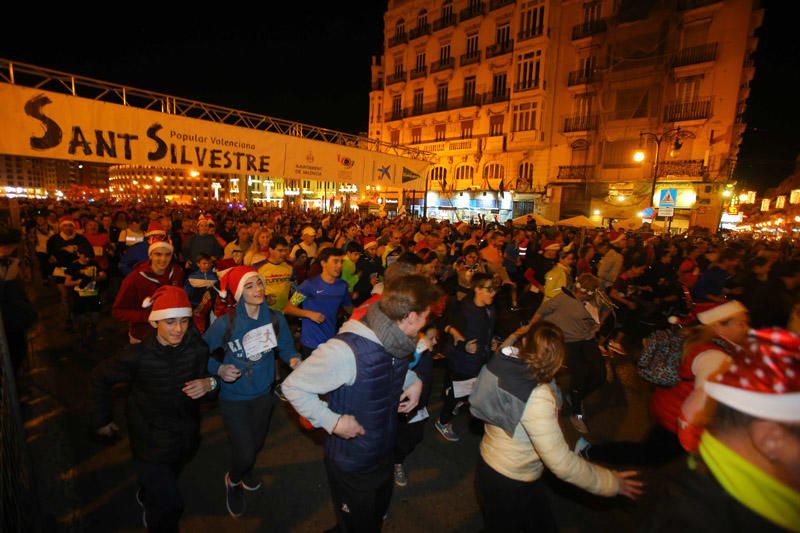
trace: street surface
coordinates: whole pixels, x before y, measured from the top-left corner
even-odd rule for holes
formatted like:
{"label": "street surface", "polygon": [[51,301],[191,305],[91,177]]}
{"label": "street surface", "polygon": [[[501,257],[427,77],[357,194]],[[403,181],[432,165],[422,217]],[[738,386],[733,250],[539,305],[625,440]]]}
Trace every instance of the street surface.
{"label": "street surface", "polygon": [[[55,289],[32,289],[41,317],[32,334],[32,363],[21,384],[27,437],[37,477],[46,531],[142,531],[141,511],[134,498],[136,486],[127,439],[108,445],[93,437],[88,426],[89,388],[86,381],[95,363],[114,353],[127,339],[124,326],[103,314],[97,347],[90,352],[77,344],[77,336],[63,331]],[[258,458],[256,470],[265,484],[260,491],[247,494],[247,511],[241,519],[232,519],[226,511],[223,478],[229,463],[229,449],[221,417],[214,401],[206,404],[200,450],[181,475],[181,486],[185,501],[182,532],[322,531],[335,525],[322,460],[322,432],[302,430],[290,405],[278,402],[265,445]],[[474,487],[474,469],[478,453],[480,424],[472,423],[463,412],[454,423],[462,441],[448,444],[428,421],[425,439],[406,462],[409,485],[395,490],[384,532],[480,531],[482,524]],[[609,382],[585,402],[590,441],[641,439],[650,425],[647,407],[650,389],[637,377],[629,359],[614,359]],[[562,532],[630,531],[636,504],[625,500],[594,497],[548,476],[551,502]],[[444,371],[439,361],[429,410],[436,416],[441,406],[440,392]],[[115,400],[115,419],[126,436],[123,386]],[[578,438],[566,416],[562,416],[562,426],[570,446]],[[649,485],[663,476],[660,470],[642,473]]]}

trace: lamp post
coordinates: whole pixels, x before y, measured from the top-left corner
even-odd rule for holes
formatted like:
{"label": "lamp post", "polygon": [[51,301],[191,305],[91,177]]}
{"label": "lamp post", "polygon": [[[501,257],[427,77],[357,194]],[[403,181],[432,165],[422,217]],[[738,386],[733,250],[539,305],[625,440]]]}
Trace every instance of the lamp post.
{"label": "lamp post", "polygon": [[[667,139],[671,136],[674,137],[673,146],[673,150],[676,154],[682,147],[681,137],[694,138],[694,134],[690,132],[682,132],[681,127],[665,130],[661,135],[651,132],[640,132],[640,143],[646,138],[652,139],[656,145],[655,155],[651,173],[651,190],[649,200],[654,203],[655,192],[658,173],[658,167],[660,160],[661,145],[663,141]],[[645,154],[644,150],[640,148],[635,152],[633,157],[634,161],[641,163],[645,158]]]}

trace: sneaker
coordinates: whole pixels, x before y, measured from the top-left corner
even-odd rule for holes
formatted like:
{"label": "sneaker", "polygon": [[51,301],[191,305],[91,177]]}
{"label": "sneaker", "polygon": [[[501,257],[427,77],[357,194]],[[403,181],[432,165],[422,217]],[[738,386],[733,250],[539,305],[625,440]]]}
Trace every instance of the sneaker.
{"label": "sneaker", "polygon": [[274,388],[274,393],[280,400],[284,402],[288,402],[287,398],[285,396],[282,391],[282,387],[280,383]]}
{"label": "sneaker", "polygon": [[451,442],[458,442],[460,439],[458,435],[454,430],[451,423],[447,424],[443,424],[437,420],[434,424],[435,427],[443,437],[447,440]]}
{"label": "sneaker", "polygon": [[406,486],[408,484],[408,480],[407,475],[402,464],[394,464],[394,482],[397,486],[402,487]]}
{"label": "sneaker", "polygon": [[228,472],[225,476],[226,496],[226,506],[230,515],[235,518],[241,517],[245,509],[244,491],[241,482],[234,484],[231,483]]}
{"label": "sneaker", "polygon": [[243,489],[247,491],[257,491],[262,487],[262,483],[260,479],[254,476],[250,472],[250,474],[243,476],[241,483]]}
{"label": "sneaker", "polygon": [[142,518],[142,522],[145,529],[149,529],[146,517],[146,512],[147,511],[143,510]]}
{"label": "sneaker", "polygon": [[141,488],[138,488],[135,495],[138,504],[143,510],[144,508],[143,495],[143,488],[139,487]]}
{"label": "sneaker", "polygon": [[584,458],[584,459],[588,459],[588,452],[592,445],[588,440],[583,437],[579,437],[574,447],[574,452]]}
{"label": "sneaker", "polygon": [[456,404],[452,411],[453,416],[457,416],[460,410],[463,406],[467,405],[468,402],[465,400],[458,400]]}
{"label": "sneaker", "polygon": [[582,415],[573,415],[570,417],[570,421],[575,430],[583,434],[588,434],[589,430],[584,421]]}
{"label": "sneaker", "polygon": [[607,347],[602,344],[598,346],[600,353],[603,357],[609,357],[613,356],[613,353],[609,351]]}
{"label": "sneaker", "polygon": [[608,349],[609,351],[619,355],[626,355],[626,353],[623,347],[620,342],[614,341],[609,341],[608,345]]}

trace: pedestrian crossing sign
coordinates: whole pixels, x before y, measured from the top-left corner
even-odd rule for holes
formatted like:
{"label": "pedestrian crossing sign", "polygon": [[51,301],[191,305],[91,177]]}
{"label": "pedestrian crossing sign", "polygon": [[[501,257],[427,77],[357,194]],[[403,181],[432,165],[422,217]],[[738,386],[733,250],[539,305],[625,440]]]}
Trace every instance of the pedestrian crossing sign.
{"label": "pedestrian crossing sign", "polygon": [[660,196],[659,207],[674,207],[676,202],[676,189],[664,189],[660,191]]}

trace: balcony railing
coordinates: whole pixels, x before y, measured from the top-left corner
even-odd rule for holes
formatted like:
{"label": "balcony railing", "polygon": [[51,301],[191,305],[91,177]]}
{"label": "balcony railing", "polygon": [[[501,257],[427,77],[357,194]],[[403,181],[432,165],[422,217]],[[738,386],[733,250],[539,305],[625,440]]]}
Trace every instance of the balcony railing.
{"label": "balcony railing", "polygon": [[396,83],[405,82],[407,79],[407,74],[404,70],[400,72],[396,72],[387,76],[386,80],[386,84],[391,85]]}
{"label": "balcony railing", "polygon": [[713,61],[716,59],[718,43],[714,42],[682,49],[677,53],[672,56],[671,63],[672,67],[679,67],[707,62]]}
{"label": "balcony railing", "polygon": [[424,77],[426,76],[427,68],[426,66],[421,66],[423,67],[418,67],[414,69],[410,72],[410,79],[415,79],[419,78]]}
{"label": "balcony railing", "polygon": [[396,34],[388,40],[388,46],[390,48],[402,44],[408,43],[408,34],[403,33],[401,34]]}
{"label": "balcony railing", "polygon": [[461,101],[462,104],[461,107],[477,106],[481,103],[479,94],[471,93],[467,93],[462,96]]}
{"label": "balcony railing", "polygon": [[656,171],[656,176],[659,178],[670,176],[702,177],[706,175],[707,171],[703,160],[676,160],[674,161],[664,161],[660,162]]}
{"label": "balcony railing", "polygon": [[454,68],[455,62],[453,56],[445,59],[441,59],[431,64],[430,71],[432,73],[437,72],[448,69]]}
{"label": "balcony railing", "polygon": [[594,165],[563,165],[558,167],[557,180],[581,180],[585,181],[589,180],[593,177]]}
{"label": "balcony railing", "polygon": [[470,105],[477,105],[476,103],[470,104],[465,103],[466,97],[463,96],[450,98],[445,101],[430,102],[414,106],[403,110],[403,117],[409,117],[456,109]]}
{"label": "balcony railing", "polygon": [[480,50],[471,52],[461,55],[460,60],[460,65],[465,66],[470,64],[479,63],[481,59],[481,51]]}
{"label": "balcony railing", "polygon": [[529,28],[523,30],[518,33],[518,41],[522,41],[543,35],[543,26],[540,26]]}
{"label": "balcony railing", "polygon": [[372,83],[372,90],[383,90],[384,86],[384,83],[382,79],[379,79]]}
{"label": "balcony railing", "polygon": [[400,120],[404,117],[404,113],[402,109],[396,109],[391,111],[386,114],[386,121]]}
{"label": "balcony railing", "polygon": [[486,59],[502,55],[511,52],[513,48],[514,41],[511,40],[495,43],[486,47]]}
{"label": "balcony railing", "polygon": [[565,118],[563,131],[566,132],[592,131],[597,128],[598,120],[597,115],[578,115]]}
{"label": "balcony railing", "polygon": [[574,26],[572,30],[572,40],[578,40],[593,35],[601,33],[606,31],[607,27],[606,21],[602,19],[585,22]]}
{"label": "balcony railing", "polygon": [[451,26],[455,26],[457,23],[457,18],[455,14],[451,14],[436,20],[433,24],[433,31],[438,31]]}
{"label": "balcony railing", "polygon": [[472,18],[483,15],[486,7],[484,2],[479,2],[468,7],[460,11],[459,20],[463,22]]}
{"label": "balcony railing", "polygon": [[425,23],[416,27],[409,32],[409,39],[412,40],[416,39],[425,35],[430,35],[431,31],[431,27],[429,23]]}
{"label": "balcony railing", "polygon": [[489,10],[491,11],[497,9],[498,9],[507,5],[514,4],[516,0],[490,0],[489,6]]}
{"label": "balcony railing", "polygon": [[521,92],[523,91],[539,89],[540,85],[540,81],[539,77],[534,79],[526,80],[518,82],[514,85],[514,92]]}
{"label": "balcony railing", "polygon": [[588,72],[585,70],[578,70],[569,72],[567,85],[571,87],[572,86],[587,84],[593,83],[597,81],[598,77],[595,72]]}
{"label": "balcony railing", "polygon": [[510,89],[502,89],[488,92],[483,95],[483,104],[494,103],[506,101],[510,99]]}
{"label": "balcony railing", "polygon": [[708,6],[714,4],[719,3],[723,0],[678,0],[678,10],[682,11],[687,10]]}
{"label": "balcony railing", "polygon": [[665,107],[664,118],[664,122],[675,122],[697,120],[701,120],[709,118],[711,114],[711,99],[707,98],[689,102],[678,102],[669,104]]}

